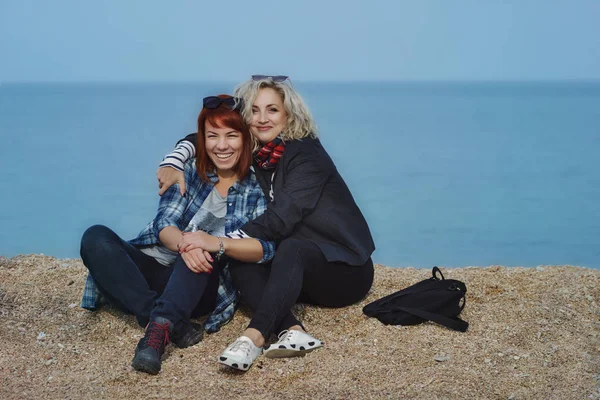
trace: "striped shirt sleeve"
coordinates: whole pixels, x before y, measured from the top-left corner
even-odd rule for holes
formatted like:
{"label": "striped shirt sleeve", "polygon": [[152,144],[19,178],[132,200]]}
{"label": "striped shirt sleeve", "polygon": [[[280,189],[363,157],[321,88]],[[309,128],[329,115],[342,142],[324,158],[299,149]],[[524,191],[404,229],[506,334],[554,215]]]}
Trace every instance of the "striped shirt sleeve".
{"label": "striped shirt sleeve", "polygon": [[187,140],[183,140],[179,142],[173,151],[165,156],[159,166],[159,168],[167,167],[171,167],[183,172],[185,163],[191,158],[195,157],[195,147],[193,143]]}

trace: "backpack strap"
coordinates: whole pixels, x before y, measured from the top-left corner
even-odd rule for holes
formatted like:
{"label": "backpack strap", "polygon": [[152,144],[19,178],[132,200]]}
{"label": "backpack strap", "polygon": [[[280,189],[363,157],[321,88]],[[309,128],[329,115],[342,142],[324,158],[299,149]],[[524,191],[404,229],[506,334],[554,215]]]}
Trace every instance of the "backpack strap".
{"label": "backpack strap", "polygon": [[[440,269],[435,265],[432,270],[432,277],[428,279],[418,282],[397,292],[391,294],[374,302],[375,303],[379,301],[385,301],[390,299],[399,297],[404,296],[410,294],[423,292],[423,287],[419,284],[424,284],[427,282],[444,281],[445,279]],[[440,277],[437,276],[438,273]]]}
{"label": "backpack strap", "polygon": [[[434,266],[432,270],[432,276],[434,280],[445,280],[445,279],[440,269],[436,266]],[[436,276],[436,272],[437,274],[438,272],[441,277],[441,279]]]}
{"label": "backpack strap", "polygon": [[457,331],[466,332],[469,324],[465,321],[457,317],[451,318],[438,314],[410,307],[397,307],[401,310],[418,317],[438,323],[449,328]]}

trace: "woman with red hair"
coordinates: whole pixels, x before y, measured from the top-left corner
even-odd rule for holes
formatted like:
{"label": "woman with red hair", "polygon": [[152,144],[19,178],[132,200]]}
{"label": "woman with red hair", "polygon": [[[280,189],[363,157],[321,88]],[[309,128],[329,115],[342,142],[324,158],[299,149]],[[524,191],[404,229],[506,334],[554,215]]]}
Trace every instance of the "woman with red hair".
{"label": "woman with red hair", "polygon": [[[136,347],[132,365],[137,370],[157,375],[161,368],[161,358],[167,345],[171,342],[182,348],[197,344],[202,338],[202,328],[194,327],[190,322],[191,317],[210,313],[204,324],[206,332],[215,332],[233,316],[238,294],[233,286],[228,266],[229,257],[245,262],[262,263],[270,260],[274,253],[274,242],[260,239],[231,239],[226,236],[262,214],[266,208],[266,201],[256,177],[250,170],[252,150],[250,133],[240,113],[241,101],[228,95],[206,97],[198,121],[198,132],[195,149],[196,158],[184,163],[184,176],[187,192],[184,197],[177,186],[171,187],[160,199],[157,215],[135,239],[126,242],[106,226],[96,225],[86,230],[81,241],[81,256],[89,272],[82,304],[83,308],[96,309],[100,295],[104,297],[110,304],[135,315],[140,325],[146,327],[145,334]],[[200,249],[179,252],[185,237],[201,230],[218,238],[219,246],[213,254]]]}

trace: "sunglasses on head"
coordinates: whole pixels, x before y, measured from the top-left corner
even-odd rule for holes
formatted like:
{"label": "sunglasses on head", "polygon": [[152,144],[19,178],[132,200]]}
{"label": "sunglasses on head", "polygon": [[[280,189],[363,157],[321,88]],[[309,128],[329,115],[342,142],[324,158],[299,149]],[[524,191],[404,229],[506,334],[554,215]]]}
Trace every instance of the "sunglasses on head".
{"label": "sunglasses on head", "polygon": [[251,77],[253,81],[258,81],[262,80],[269,79],[269,78],[273,80],[273,82],[280,83],[285,81],[290,78],[288,76],[280,75],[273,76],[265,75],[252,75]]}
{"label": "sunglasses on head", "polygon": [[240,110],[243,105],[241,99],[234,97],[225,98],[221,98],[217,96],[208,96],[203,99],[203,107],[209,109],[214,109],[218,108],[221,104],[225,104],[225,105],[232,110]]}

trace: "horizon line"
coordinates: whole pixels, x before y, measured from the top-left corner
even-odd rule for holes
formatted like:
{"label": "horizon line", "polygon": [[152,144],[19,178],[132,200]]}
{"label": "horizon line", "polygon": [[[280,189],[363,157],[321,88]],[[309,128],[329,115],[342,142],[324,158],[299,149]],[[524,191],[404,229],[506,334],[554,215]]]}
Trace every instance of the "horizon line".
{"label": "horizon line", "polygon": [[[304,83],[355,84],[368,84],[379,83],[402,84],[470,84],[484,84],[497,83],[514,84],[535,83],[539,84],[562,83],[600,84],[600,78],[587,78],[583,79],[575,78],[566,78],[564,79],[411,79],[395,79],[369,80],[365,79],[345,80],[338,80],[316,79],[307,80],[301,79],[294,79],[293,82]],[[222,83],[237,83],[241,81],[234,80],[220,79],[216,80],[44,80],[0,81],[0,85],[41,84],[144,84],[199,84]]]}

